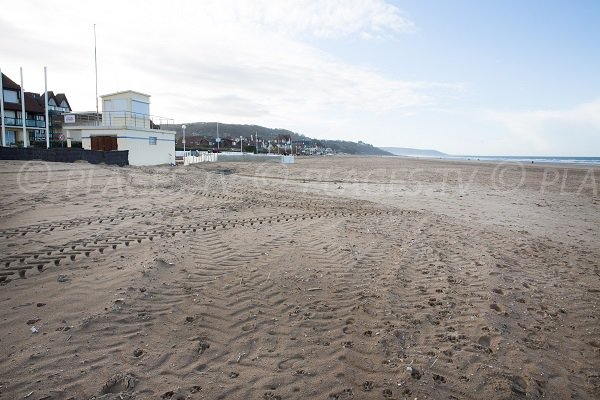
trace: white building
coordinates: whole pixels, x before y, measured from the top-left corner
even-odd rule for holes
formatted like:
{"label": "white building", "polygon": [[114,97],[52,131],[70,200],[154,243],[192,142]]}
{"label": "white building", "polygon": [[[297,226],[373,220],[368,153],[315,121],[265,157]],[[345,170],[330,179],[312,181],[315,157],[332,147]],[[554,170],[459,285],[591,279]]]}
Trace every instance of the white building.
{"label": "white building", "polygon": [[174,121],[150,116],[150,96],[139,92],[129,90],[101,96],[102,100],[102,113],[101,120],[96,119],[83,122],[74,116],[65,115],[65,121],[63,128],[67,133],[67,143],[69,147],[72,140],[80,140],[84,149],[109,151],[116,150],[129,150],[129,164],[137,166],[148,165],[171,164],[175,163],[175,131],[160,130],[160,123],[170,123]]}

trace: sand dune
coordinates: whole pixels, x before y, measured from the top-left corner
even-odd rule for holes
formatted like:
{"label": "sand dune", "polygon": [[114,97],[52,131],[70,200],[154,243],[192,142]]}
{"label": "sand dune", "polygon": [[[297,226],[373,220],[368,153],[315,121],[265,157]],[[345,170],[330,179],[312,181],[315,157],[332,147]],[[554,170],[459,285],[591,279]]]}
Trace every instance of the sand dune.
{"label": "sand dune", "polygon": [[390,398],[394,399],[565,398],[592,399],[600,397],[600,196],[600,168],[447,162],[363,157],[300,158],[295,165],[209,164],[180,168],[115,168],[103,166],[0,162],[0,175],[4,181],[0,205],[0,310],[0,398],[57,399],[114,398],[301,399]]}

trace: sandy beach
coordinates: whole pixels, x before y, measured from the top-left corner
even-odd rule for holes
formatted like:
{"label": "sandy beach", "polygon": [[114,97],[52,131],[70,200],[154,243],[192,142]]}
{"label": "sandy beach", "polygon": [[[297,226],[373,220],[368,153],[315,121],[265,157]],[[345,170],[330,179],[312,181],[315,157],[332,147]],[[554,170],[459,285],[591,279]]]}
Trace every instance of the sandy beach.
{"label": "sandy beach", "polygon": [[5,399],[385,399],[600,399],[600,167],[424,160],[395,157],[334,157],[297,158],[295,164],[207,163],[184,167],[123,168],[85,164],[0,161],[2,188],[0,207],[0,398]]}

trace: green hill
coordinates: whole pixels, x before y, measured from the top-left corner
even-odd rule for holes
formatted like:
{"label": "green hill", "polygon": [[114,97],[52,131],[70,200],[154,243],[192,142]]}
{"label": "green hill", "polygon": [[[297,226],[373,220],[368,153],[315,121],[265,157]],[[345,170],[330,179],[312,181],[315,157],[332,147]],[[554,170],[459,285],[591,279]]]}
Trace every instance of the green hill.
{"label": "green hill", "polygon": [[[272,140],[279,136],[290,136],[293,142],[301,140],[308,144],[322,148],[330,148],[337,153],[341,153],[359,155],[393,155],[388,152],[361,141],[357,142],[334,140],[315,139],[289,130],[276,128],[269,128],[257,125],[250,125],[218,123],[219,136],[223,138],[227,137],[238,138],[241,136],[248,137],[257,133],[260,138]],[[217,122],[194,122],[192,123],[185,123],[186,127],[186,137],[195,136],[204,136],[216,138],[217,133]],[[172,130],[177,132],[177,139],[183,135],[181,125],[161,125],[162,129]]]}
{"label": "green hill", "polygon": [[[288,135],[292,137],[292,140],[311,140],[308,137],[285,129],[276,129],[255,125],[232,124],[218,123],[219,136],[222,138],[227,137],[238,138],[241,136],[248,137],[257,133],[259,137],[269,140],[275,139],[278,135]],[[217,122],[194,122],[192,123],[185,123],[186,127],[186,136],[191,135],[198,135],[203,136],[216,137],[217,133]],[[182,134],[182,130],[181,125],[162,125],[161,128],[169,130],[175,130],[179,138]]]}

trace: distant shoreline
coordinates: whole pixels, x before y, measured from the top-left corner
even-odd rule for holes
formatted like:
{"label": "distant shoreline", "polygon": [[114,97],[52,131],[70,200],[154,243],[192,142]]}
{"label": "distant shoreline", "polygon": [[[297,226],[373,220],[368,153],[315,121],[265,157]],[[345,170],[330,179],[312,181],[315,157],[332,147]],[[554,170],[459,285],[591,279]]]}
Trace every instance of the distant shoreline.
{"label": "distant shoreline", "polygon": [[538,163],[543,164],[558,164],[563,165],[567,164],[578,165],[591,165],[600,166],[600,157],[582,157],[536,156],[456,156],[450,155],[440,156],[418,155],[394,155],[385,157],[402,157],[418,159],[444,160],[453,161],[464,161],[487,162],[491,162],[495,163],[502,162],[518,162],[532,164]]}

